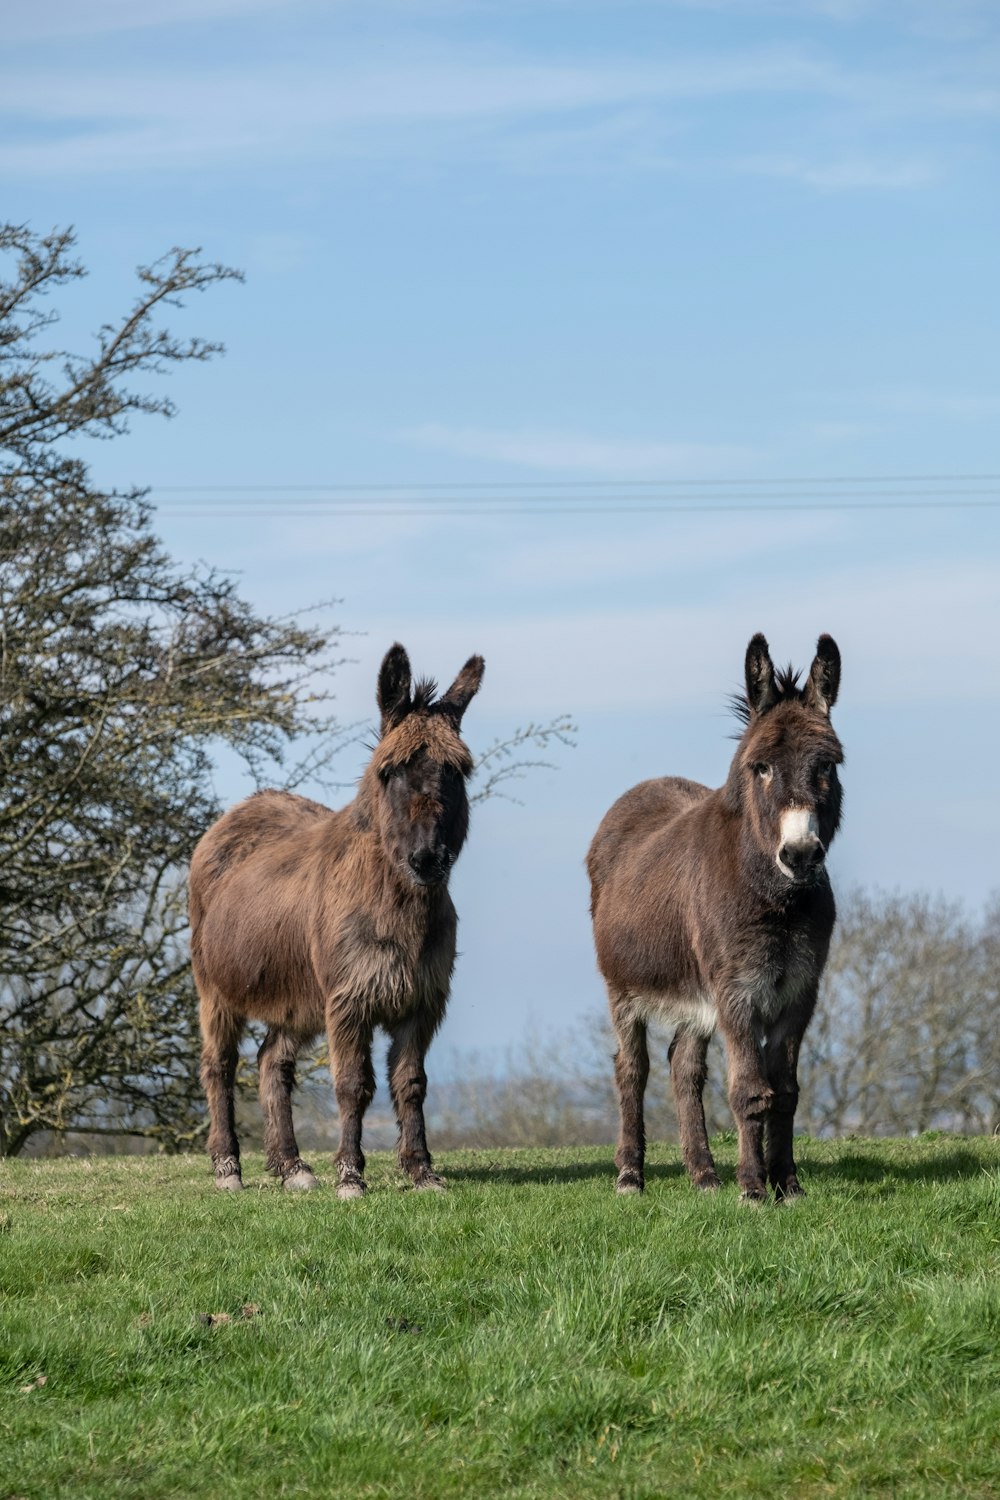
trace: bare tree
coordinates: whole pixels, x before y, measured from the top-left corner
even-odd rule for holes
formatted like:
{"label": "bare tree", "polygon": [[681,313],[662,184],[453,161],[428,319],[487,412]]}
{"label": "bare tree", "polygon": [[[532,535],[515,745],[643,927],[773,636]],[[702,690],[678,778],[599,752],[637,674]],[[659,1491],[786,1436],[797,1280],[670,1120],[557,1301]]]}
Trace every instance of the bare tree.
{"label": "bare tree", "polygon": [[812,1133],[909,1133],[937,1127],[975,1131],[992,1128],[1000,1092],[1000,1053],[996,1029],[998,908],[995,903],[978,928],[957,904],[922,894],[873,896],[856,891],[843,900],[815,1021],[806,1038],[801,1064],[803,1122]]}
{"label": "bare tree", "polygon": [[216,354],[216,344],[178,340],[155,323],[160,309],[237,274],[182,250],[139,272],[140,295],[125,318],[100,330],[95,351],[81,356],[51,346],[56,317],[46,298],[82,275],[69,232],[37,237],[21,227],[0,228],[0,250],[15,258],[14,276],[0,284],[0,872],[0,1153],[16,1152],[40,1129],[126,1130],[176,1144],[197,1129],[194,1005],[183,936],[186,920],[180,872],[195,840],[218,811],[212,783],[213,755],[226,743],[256,772],[280,759],[289,742],[319,735],[327,747],[336,731],[315,675],[329,667],[338,632],[259,616],[217,571],[177,567],[151,532],[151,508],[140,492],[106,493],[92,483],[86,466],[56,446],[69,437],[119,435],[133,411],[173,414],[169,400],[130,391],[127,378]]}
{"label": "bare tree", "polygon": [[1000,893],[993,896],[984,914],[979,945],[979,1001],[970,1020],[971,1046],[978,1082],[968,1106],[968,1116],[974,1123],[969,1127],[1000,1135]]}

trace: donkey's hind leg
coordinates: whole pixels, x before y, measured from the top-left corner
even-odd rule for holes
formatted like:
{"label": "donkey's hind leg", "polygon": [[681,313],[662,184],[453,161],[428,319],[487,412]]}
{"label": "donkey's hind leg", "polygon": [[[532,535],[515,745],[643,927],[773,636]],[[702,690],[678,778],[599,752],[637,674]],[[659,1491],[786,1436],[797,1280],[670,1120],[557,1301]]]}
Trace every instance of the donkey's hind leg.
{"label": "donkey's hind leg", "polygon": [[668,1052],[683,1160],[689,1176],[696,1187],[703,1190],[716,1190],[720,1184],[708,1142],[703,1099],[703,1093],[707,1077],[706,1059],[709,1037],[680,1028],[673,1038]]}
{"label": "donkey's hind leg", "polygon": [[242,1186],[239,1146],[235,1129],[234,1087],[239,1045],[244,1023],[225,1009],[212,992],[205,988],[200,990],[200,1020],[202,1036],[201,1078],[210,1111],[210,1129],[206,1145],[215,1170],[215,1186],[224,1190],[240,1190]]}
{"label": "donkey's hind leg", "polygon": [[423,1109],[427,1086],[427,1079],[424,1063],[426,1052],[436,1028],[437,1016],[429,1010],[408,1019],[393,1030],[388,1059],[390,1091],[399,1128],[398,1156],[400,1167],[409,1175],[417,1189],[445,1190],[446,1182],[433,1170],[432,1159],[427,1147]]}
{"label": "donkey's hind leg", "polygon": [[644,1190],[644,1165],[645,1143],[643,1100],[649,1069],[646,1022],[637,1015],[634,1004],[626,997],[612,993],[609,997],[612,1021],[619,1042],[614,1061],[615,1078],[619,1102],[620,1126],[615,1161],[618,1172],[616,1190],[619,1194],[640,1193]]}
{"label": "donkey's hind leg", "polygon": [[375,1081],[371,1055],[372,1029],[347,1021],[339,1027],[334,1020],[328,1027],[329,1054],[340,1119],[340,1143],[336,1158],[338,1177],[337,1196],[344,1199],[361,1197],[367,1189],[364,1177],[365,1159],[361,1146],[363,1115],[375,1093]]}
{"label": "donkey's hind leg", "polygon": [[319,1187],[319,1183],[310,1166],[301,1159],[295,1137],[291,1104],[291,1097],[295,1082],[295,1063],[301,1040],[298,1035],[281,1027],[270,1027],[258,1052],[260,1102],[264,1123],[264,1142],[268,1169],[279,1177],[285,1190],[307,1190]]}

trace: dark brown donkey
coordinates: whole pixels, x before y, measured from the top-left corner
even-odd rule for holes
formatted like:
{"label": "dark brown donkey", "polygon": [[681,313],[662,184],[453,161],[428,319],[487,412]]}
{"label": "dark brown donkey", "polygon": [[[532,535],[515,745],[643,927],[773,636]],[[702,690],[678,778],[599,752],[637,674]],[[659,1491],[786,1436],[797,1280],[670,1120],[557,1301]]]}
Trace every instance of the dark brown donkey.
{"label": "dark brown donkey", "polygon": [[336,812],[300,796],[278,791],[259,792],[230,810],[206,833],[195,850],[190,871],[191,948],[203,1036],[202,1077],[212,1118],[208,1143],[218,1188],[242,1187],[232,1096],[238,1047],[247,1020],[266,1021],[268,1029],[258,1055],[267,1164],[287,1188],[308,1189],[319,1185],[296,1147],[291,1108],[296,1056],[302,1045],[325,1029],[342,1130],[337,1159],[340,1198],[358,1197],[365,1191],[361,1120],[376,1088],[370,1050],[376,1025],[390,1033],[389,1083],[399,1127],[399,1162],[418,1188],[442,1188],[426,1145],[423,1106],[426,1090],[425,1053],[445,1013],[455,955],[457,917],[446,884],[468,832],[466,781],[473,763],[460,734],[462,715],[482,682],[484,660],[473,655],[441,698],[428,680],[412,686],[408,654],[397,643],[386,655],[377,681],[382,733],[352,803]]}
{"label": "dark brown donkey", "polygon": [[764,1200],[769,1179],[779,1200],[802,1194],[793,1157],[793,1125],[798,1096],[797,1063],[801,1040],[814,1008],[836,914],[824,857],[839,825],[842,795],[836,771],[844,756],[828,718],[840,684],[840,654],[832,637],[822,635],[804,688],[791,668],[776,675],[763,634],[750,640],[745,661],[746,697],[734,701],[745,726],[724,787],[715,790],[672,776],[639,784],[617,801],[602,821],[588,854],[595,942],[619,1044],[614,1067],[620,1107],[617,1191],[642,1192],[644,1159],[643,1097],[648,1074],[647,1022],[658,1019],[675,1030],[669,1053],[684,1162],[695,1186],[712,1190],[720,1185],[707,1138],[702,1098],[708,1041],[719,1026],[727,1048],[729,1100],[739,1131],[738,1180],[744,1200]]}

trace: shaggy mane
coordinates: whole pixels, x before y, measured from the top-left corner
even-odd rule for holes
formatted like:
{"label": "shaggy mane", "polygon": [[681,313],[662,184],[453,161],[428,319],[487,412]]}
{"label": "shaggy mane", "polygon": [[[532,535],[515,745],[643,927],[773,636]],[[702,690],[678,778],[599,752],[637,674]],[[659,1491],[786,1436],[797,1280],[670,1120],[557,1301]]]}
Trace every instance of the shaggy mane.
{"label": "shaggy mane", "polygon": [[777,669],[775,673],[775,683],[778,693],[778,702],[796,698],[802,699],[803,693],[799,686],[800,672],[794,669],[790,663],[785,669]]}
{"label": "shaggy mane", "polygon": [[435,680],[425,677],[417,680],[413,689],[411,705],[411,712],[427,712],[435,705],[437,693],[437,685]]}
{"label": "shaggy mane", "polygon": [[[800,673],[790,664],[782,669],[776,669],[774,674],[775,700],[773,707],[782,702],[795,701],[803,701],[805,691],[799,687]],[[744,728],[750,723],[752,712],[745,690],[730,695],[729,700],[730,709]],[[742,737],[736,734],[735,738]]]}

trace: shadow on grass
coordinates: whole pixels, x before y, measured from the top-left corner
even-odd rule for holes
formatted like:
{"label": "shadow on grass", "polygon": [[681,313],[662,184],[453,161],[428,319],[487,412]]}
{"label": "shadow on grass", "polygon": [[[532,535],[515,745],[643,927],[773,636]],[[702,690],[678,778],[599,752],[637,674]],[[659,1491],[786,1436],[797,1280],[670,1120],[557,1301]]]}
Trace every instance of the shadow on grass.
{"label": "shadow on grass", "polygon": [[[935,1151],[915,1140],[912,1146],[922,1154],[910,1159],[889,1150],[883,1156],[869,1151],[852,1151],[849,1142],[843,1143],[843,1152],[832,1160],[812,1156],[803,1141],[797,1153],[804,1186],[808,1189],[809,1183],[851,1183],[875,1185],[891,1190],[894,1184],[943,1183],[979,1178],[988,1167],[981,1156],[968,1149],[948,1143]],[[608,1148],[606,1160],[579,1162],[508,1163],[500,1157],[479,1161],[465,1165],[447,1165],[446,1170],[449,1181],[540,1185],[605,1180],[611,1188],[616,1178],[612,1147]],[[645,1164],[646,1187],[661,1183],[682,1183],[688,1178],[681,1161]],[[735,1166],[716,1157],[716,1166],[723,1188],[736,1183]]]}
{"label": "shadow on grass", "polygon": [[850,1182],[868,1183],[915,1182],[940,1183],[980,1177],[986,1168],[982,1159],[968,1150],[958,1147],[918,1160],[901,1160],[891,1157],[846,1153],[835,1161],[811,1159],[805,1153],[799,1158],[804,1179],[838,1179]]}
{"label": "shadow on grass", "polygon": [[[463,1166],[449,1166],[445,1168],[449,1182],[498,1182],[512,1184],[566,1184],[588,1180],[603,1179],[613,1188],[616,1175],[612,1153],[609,1149],[607,1161],[580,1163],[545,1163],[518,1165],[494,1162]],[[646,1183],[684,1178],[686,1174],[682,1164],[677,1163],[647,1165],[645,1171]]]}

